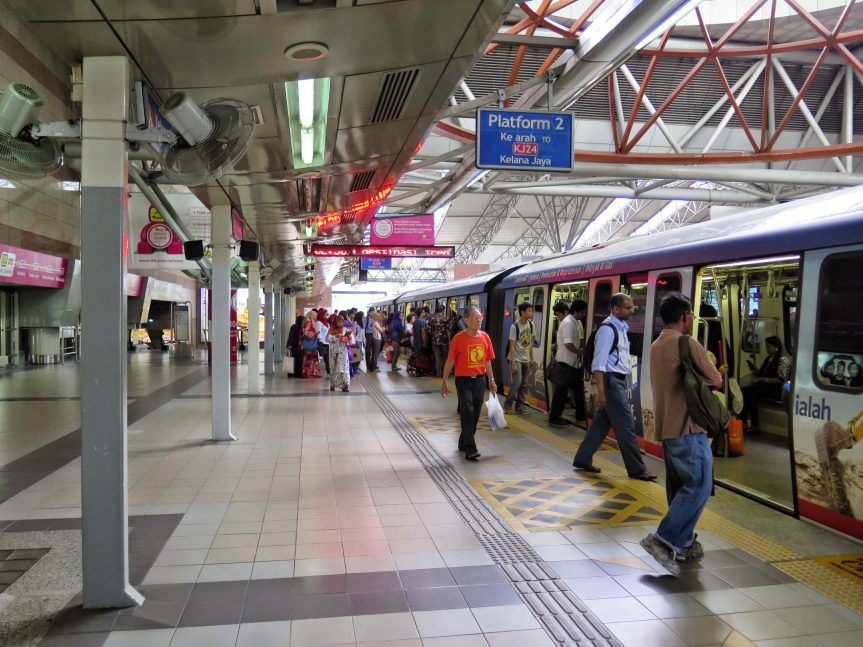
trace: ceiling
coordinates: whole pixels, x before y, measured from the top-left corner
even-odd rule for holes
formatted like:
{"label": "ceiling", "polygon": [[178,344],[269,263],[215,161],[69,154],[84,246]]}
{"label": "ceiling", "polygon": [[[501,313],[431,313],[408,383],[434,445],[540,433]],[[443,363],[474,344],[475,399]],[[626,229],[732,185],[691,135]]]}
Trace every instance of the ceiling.
{"label": "ceiling", "polygon": [[[131,61],[133,79],[146,81],[162,101],[176,91],[185,91],[198,102],[220,97],[236,98],[260,109],[261,120],[246,156],[226,175],[195,192],[207,205],[229,202],[240,208],[253,236],[263,243],[270,259],[280,259],[286,284],[301,282],[303,261],[298,224],[312,214],[343,210],[372,197],[383,187],[394,184],[442,108],[483,47],[508,14],[514,0],[138,0],[4,0],[69,66],[80,64],[84,56],[127,55]],[[284,83],[301,78],[331,78],[326,149],[323,166],[293,169]],[[287,47],[302,42],[325,43],[329,54],[319,61],[295,62],[284,55]],[[356,213],[353,223],[341,228],[341,236],[359,236],[359,226],[374,211]],[[387,90],[394,105],[385,115],[375,110]]]}

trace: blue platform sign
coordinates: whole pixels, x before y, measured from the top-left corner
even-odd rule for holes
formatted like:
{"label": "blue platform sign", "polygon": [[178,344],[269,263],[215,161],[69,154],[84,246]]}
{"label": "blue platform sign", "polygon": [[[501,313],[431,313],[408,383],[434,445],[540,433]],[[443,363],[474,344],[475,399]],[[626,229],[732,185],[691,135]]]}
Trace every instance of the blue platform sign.
{"label": "blue platform sign", "polygon": [[366,270],[392,270],[392,258],[361,258],[361,269]]}
{"label": "blue platform sign", "polygon": [[477,125],[476,168],[485,169],[544,171],[571,171],[573,166],[574,119],[572,113],[562,113],[497,109],[478,109],[477,114]]}

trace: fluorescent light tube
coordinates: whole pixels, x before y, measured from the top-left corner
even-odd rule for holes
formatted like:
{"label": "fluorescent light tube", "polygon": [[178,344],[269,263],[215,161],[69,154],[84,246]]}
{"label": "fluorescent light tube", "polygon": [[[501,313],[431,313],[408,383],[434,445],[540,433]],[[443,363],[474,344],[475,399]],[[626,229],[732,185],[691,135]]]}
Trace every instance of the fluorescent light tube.
{"label": "fluorescent light tube", "polygon": [[303,129],[311,129],[314,125],[314,79],[302,79],[298,81],[298,94],[299,120]]}
{"label": "fluorescent light tube", "polygon": [[300,134],[301,142],[301,158],[306,165],[311,164],[314,158],[314,132],[312,127],[303,127]]}

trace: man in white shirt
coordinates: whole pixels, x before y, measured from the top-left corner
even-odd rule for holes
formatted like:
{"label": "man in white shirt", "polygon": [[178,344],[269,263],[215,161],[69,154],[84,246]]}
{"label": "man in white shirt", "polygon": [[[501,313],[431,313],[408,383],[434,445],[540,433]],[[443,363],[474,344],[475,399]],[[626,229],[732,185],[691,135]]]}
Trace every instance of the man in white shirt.
{"label": "man in white shirt", "polygon": [[563,413],[568,397],[569,390],[576,387],[576,373],[578,373],[579,351],[582,341],[579,335],[579,330],[576,319],[569,312],[569,306],[564,302],[559,302],[553,306],[553,313],[559,322],[555,347],[555,360],[569,368],[566,380],[560,384],[555,386],[549,414],[549,424],[557,426],[572,424],[569,420],[563,418]]}
{"label": "man in white shirt", "polygon": [[329,346],[327,342],[328,326],[324,322],[326,319],[326,310],[322,308],[319,311],[318,318],[315,323],[315,328],[318,338],[318,349],[321,356],[323,358],[327,374],[330,374],[329,355]]}

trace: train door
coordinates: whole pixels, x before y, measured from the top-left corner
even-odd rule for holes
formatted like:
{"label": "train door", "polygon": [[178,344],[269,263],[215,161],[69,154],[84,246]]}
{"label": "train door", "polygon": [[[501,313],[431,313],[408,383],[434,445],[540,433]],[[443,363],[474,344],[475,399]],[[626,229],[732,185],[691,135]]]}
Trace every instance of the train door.
{"label": "train door", "polygon": [[806,253],[800,294],[799,327],[793,396],[791,400],[797,499],[800,515],[863,540],[863,441],[863,320],[863,277],[858,270],[863,265],[863,245]]}
{"label": "train door", "polygon": [[521,303],[532,303],[532,287],[522,287],[511,291],[507,291],[503,316],[503,332],[496,351],[501,359],[500,363],[501,371],[504,382],[508,389],[512,381],[512,376],[509,362],[505,361],[507,357],[507,353],[509,336],[512,324],[518,319],[518,308]]}
{"label": "train door", "polygon": [[[563,301],[571,310],[573,304],[577,301],[589,302],[589,281],[583,280],[569,283],[555,284],[551,290],[550,305],[547,320],[547,342],[542,348],[543,366],[547,366],[554,356],[552,348],[556,342],[559,323],[553,312],[553,306]],[[547,382],[547,392],[553,395],[553,385]],[[582,327],[586,328],[586,322],[582,321]],[[582,348],[586,339],[581,339]]]}
{"label": "train door", "polygon": [[[644,438],[651,440],[655,439],[653,424],[653,400],[650,379],[650,346],[665,326],[659,314],[659,307],[663,298],[669,293],[681,293],[691,298],[692,293],[692,283],[693,269],[689,267],[678,268],[650,271],[647,276],[647,292],[642,321],[643,331],[643,350],[640,363],[639,389],[641,414],[640,419]],[[637,415],[636,422],[640,421]]]}
{"label": "train door", "polygon": [[715,479],[722,485],[781,509],[794,511],[795,502],[792,472],[793,452],[787,390],[783,386],[792,379],[792,357],[787,351],[788,346],[795,348],[792,316],[796,317],[796,305],[786,301],[797,296],[800,276],[800,256],[792,255],[751,259],[702,267],[696,279],[695,303],[699,315],[697,333],[703,345],[715,356],[717,365],[728,365],[727,381],[732,391],[744,397],[728,397],[729,406],[744,428],[743,443],[730,443],[726,453],[724,446],[714,464]]}
{"label": "train door", "polygon": [[[533,307],[533,326],[539,345],[531,349],[532,366],[528,379],[528,385],[526,399],[528,403],[542,410],[547,412],[549,400],[543,360],[543,350],[548,344],[546,343],[547,337],[546,323],[550,314],[547,310],[549,286],[530,286],[530,302]],[[513,316],[518,317],[517,309]]]}
{"label": "train door", "polygon": [[611,314],[611,297],[620,290],[620,277],[616,276],[595,278],[590,280],[589,288],[588,311],[585,334],[589,336],[591,331],[602,322],[605,318]]}

